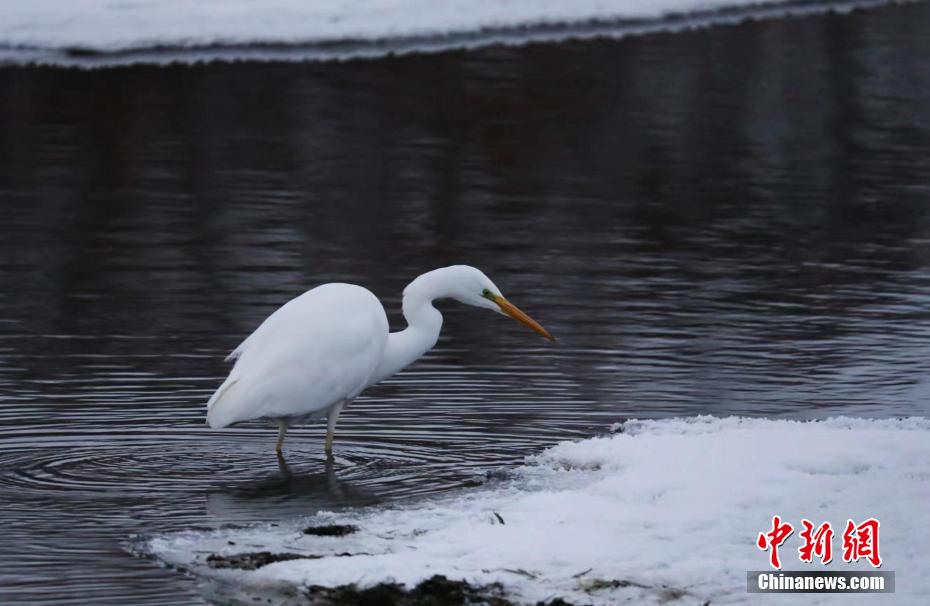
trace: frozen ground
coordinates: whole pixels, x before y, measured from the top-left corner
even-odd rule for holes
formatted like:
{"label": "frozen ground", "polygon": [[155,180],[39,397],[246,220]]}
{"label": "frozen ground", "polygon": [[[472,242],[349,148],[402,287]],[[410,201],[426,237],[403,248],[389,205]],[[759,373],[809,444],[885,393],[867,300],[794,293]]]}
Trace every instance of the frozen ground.
{"label": "frozen ground", "polygon": [[[611,604],[629,597],[640,603],[747,603],[745,571],[767,568],[767,555],[754,546],[758,532],[767,530],[775,513],[799,527],[802,517],[842,528],[847,519],[879,518],[883,570],[896,571],[896,595],[831,596],[799,595],[765,596],[767,603],[924,604],[930,588],[930,425],[928,419],[872,420],[841,418],[817,422],[701,417],[625,423],[612,435],[557,446],[531,458],[507,480],[404,507],[323,514],[287,525],[173,534],[143,540],[136,546],[169,564],[190,570],[229,594],[296,590],[312,585],[372,584],[391,580],[410,585],[436,574],[480,584],[500,582],[512,599],[529,603],[560,596],[576,604]],[[273,563],[251,571],[216,569],[207,565],[207,556],[263,551],[325,557]],[[309,524],[353,524],[360,530],[345,537],[307,536],[300,531]],[[784,569],[818,569],[820,565],[799,563],[797,533],[780,550]],[[837,535],[830,569],[871,568],[864,561],[852,566],[841,561],[841,539]]]}
{"label": "frozen ground", "polygon": [[180,46],[212,44],[287,43],[329,40],[385,38],[403,36],[439,35],[490,27],[512,27],[596,19],[653,18],[673,13],[684,13],[760,3],[752,0],[577,0],[573,2],[558,0],[451,0],[444,2],[429,0],[325,0],[314,2],[290,0],[125,0],[120,2],[111,0],[5,0],[0,11],[0,40],[9,45],[83,47],[110,50],[159,45]]}
{"label": "frozen ground", "polygon": [[[507,0],[450,0],[442,2],[427,0],[327,0],[308,2],[297,0],[68,0],[4,0],[0,5],[0,62],[28,62],[82,64],[103,64],[141,62],[193,61],[220,58],[272,59],[331,58],[478,45],[487,43],[580,36],[621,34],[654,27],[646,24],[674,16],[676,28],[723,20],[880,3],[873,0],[625,0]],[[628,27],[617,29],[616,23],[627,23]]]}

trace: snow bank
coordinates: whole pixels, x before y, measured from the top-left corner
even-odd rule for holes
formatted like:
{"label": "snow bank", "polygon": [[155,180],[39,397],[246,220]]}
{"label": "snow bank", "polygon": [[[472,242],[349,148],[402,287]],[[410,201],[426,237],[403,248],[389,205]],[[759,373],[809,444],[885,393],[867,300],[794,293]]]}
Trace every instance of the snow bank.
{"label": "snow bank", "polygon": [[[551,37],[553,26],[599,23],[654,20],[674,15],[710,15],[721,10],[761,12],[784,3],[794,12],[816,5],[821,7],[850,5],[848,0],[797,2],[782,0],[591,0],[442,0],[370,0],[362,3],[355,0],[139,0],[4,0],[0,5],[0,61],[61,63],[190,60],[217,58],[283,58],[287,55],[315,57],[352,56],[361,50],[344,42],[414,41],[412,49],[478,44],[499,41],[501,29],[518,38]],[[317,49],[295,54],[275,47],[313,44]],[[405,50],[404,46],[386,45],[360,54]],[[125,53],[123,57],[93,58],[94,53]],[[187,54],[165,53],[166,49],[202,49]],[[222,47],[238,47],[239,51],[223,53]],[[137,53],[141,49],[160,49],[152,53]],[[79,53],[52,52],[78,49]]]}
{"label": "snow bank", "polygon": [[[314,585],[371,584],[391,580],[411,585],[436,573],[477,584],[501,582],[513,598],[530,603],[558,596],[579,604],[610,604],[630,597],[637,602],[748,603],[745,572],[767,568],[767,556],[754,545],[758,532],[768,530],[774,513],[799,526],[801,517],[842,527],[847,519],[879,518],[883,570],[896,571],[896,595],[768,595],[765,603],[864,603],[924,604],[930,588],[930,421],[925,419],[871,420],[842,418],[816,422],[702,417],[689,419],[626,422],[615,435],[559,445],[531,458],[506,482],[405,507],[324,514],[286,526],[176,534],[156,537],[145,544],[145,550],[167,563],[250,590]],[[279,562],[251,571],[214,570],[205,564],[208,554],[232,554],[260,550],[326,556],[319,559]],[[355,524],[360,531],[344,537],[306,536],[299,531],[309,523]],[[793,535],[782,549],[783,569],[820,569],[820,564],[802,564],[797,560],[798,534]],[[829,569],[871,569],[865,561],[850,566],[836,556]]]}

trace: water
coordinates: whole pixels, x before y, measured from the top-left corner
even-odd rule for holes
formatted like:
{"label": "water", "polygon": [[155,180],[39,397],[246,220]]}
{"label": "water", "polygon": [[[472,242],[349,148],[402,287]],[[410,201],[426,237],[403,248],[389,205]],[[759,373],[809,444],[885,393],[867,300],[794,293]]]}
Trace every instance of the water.
{"label": "water", "polygon": [[[813,418],[839,414],[879,417],[928,414],[930,355],[930,74],[930,4],[916,3],[861,12],[630,38],[463,51],[362,62],[301,64],[221,64],[84,71],[44,68],[0,69],[0,201],[0,518],[0,602],[9,603],[202,604],[195,581],[127,554],[124,544],[132,534],[280,519],[348,505],[384,503],[464,486],[560,440],[592,436],[620,418],[702,414]],[[272,453],[275,431],[259,424],[213,433],[204,426],[204,402],[228,370],[221,359],[275,307],[313,284],[335,280],[363,283],[383,299],[396,329],[402,287],[421,271],[459,261],[483,267],[507,295],[560,338],[552,345],[508,319],[450,302],[439,347],[414,367],[358,399],[339,421],[336,468],[327,474],[321,458],[323,428],[317,425],[288,434],[289,475],[282,474]]]}

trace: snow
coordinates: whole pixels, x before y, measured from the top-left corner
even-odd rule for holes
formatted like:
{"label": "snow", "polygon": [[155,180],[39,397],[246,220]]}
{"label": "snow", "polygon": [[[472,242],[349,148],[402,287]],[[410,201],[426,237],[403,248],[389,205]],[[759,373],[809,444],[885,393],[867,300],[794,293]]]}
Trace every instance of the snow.
{"label": "snow", "polygon": [[[0,5],[0,61],[73,62],[102,60],[86,57],[87,50],[99,53],[133,53],[132,61],[165,61],[165,49],[201,49],[188,55],[169,53],[171,59],[199,60],[224,56],[217,48],[239,48],[225,56],[236,58],[280,58],[281,51],[274,46],[315,45],[320,56],[355,55],[343,48],[332,48],[333,43],[420,40],[413,47],[472,45],[500,40],[494,31],[506,30],[518,38],[552,37],[551,26],[653,20],[671,16],[710,15],[722,10],[759,12],[764,7],[784,5],[802,13],[810,5],[837,7],[851,4],[848,0],[797,2],[782,0],[599,0],[511,0],[503,3],[498,0],[369,0],[361,3],[356,0],[140,0],[4,0]],[[77,56],[61,52],[67,49],[80,49],[85,52]],[[160,49],[152,54],[138,53],[141,49]],[[101,61],[118,62],[127,58],[111,57]],[[404,50],[389,46],[376,52]],[[437,42],[449,36],[458,40]]]}
{"label": "snow", "polygon": [[[391,580],[411,585],[436,573],[478,584],[501,582],[511,597],[529,603],[558,596],[579,604],[610,604],[629,597],[637,603],[662,603],[677,596],[675,603],[748,603],[746,571],[767,569],[768,555],[754,545],[759,532],[769,530],[773,513],[799,527],[802,518],[839,527],[833,550],[840,555],[842,528],[847,519],[879,518],[882,570],[896,572],[897,593],[861,595],[768,595],[767,604],[869,603],[922,604],[930,590],[930,506],[930,421],[920,418],[877,420],[843,418],[815,421],[699,417],[684,419],[625,422],[615,434],[556,446],[528,459],[508,480],[404,506],[325,513],[289,524],[162,535],[146,540],[144,550],[165,562],[246,591],[354,583],[364,586]],[[207,555],[265,550],[329,556],[346,552],[360,555],[280,562],[251,571],[213,570],[204,564]],[[318,523],[355,524],[360,531],[345,537],[304,536],[299,529]],[[822,570],[821,564],[802,564],[797,557],[797,532],[780,550],[784,569]],[[838,554],[826,569],[872,569],[868,563],[845,564]],[[612,580],[632,582],[624,587],[603,587]]]}

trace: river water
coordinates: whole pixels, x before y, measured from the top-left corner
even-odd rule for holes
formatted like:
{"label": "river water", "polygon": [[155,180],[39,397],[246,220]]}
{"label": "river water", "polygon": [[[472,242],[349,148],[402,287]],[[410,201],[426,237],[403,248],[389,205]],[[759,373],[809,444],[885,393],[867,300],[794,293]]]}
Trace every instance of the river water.
{"label": "river water", "polygon": [[[8,67],[0,70],[0,597],[4,604],[197,604],[203,601],[193,580],[126,552],[131,535],[287,518],[333,508],[391,502],[469,485],[558,441],[592,436],[620,419],[702,414],[810,418],[838,415],[885,417],[930,413],[930,3],[915,3],[854,12],[633,37],[479,49],[339,63],[235,63],[86,70]],[[321,425],[297,429],[287,439],[289,474],[283,475],[273,454],[275,429],[257,424],[212,432],[204,426],[204,402],[229,370],[221,359],[275,307],[318,282],[345,281],[366,285],[384,301],[395,329],[401,327],[400,292],[417,273],[454,262],[481,266],[509,297],[559,337],[553,345],[503,317],[447,302],[444,333],[436,349],[412,368],[361,396],[340,418],[333,474],[324,472]]]}

